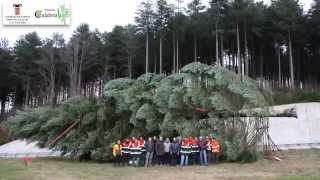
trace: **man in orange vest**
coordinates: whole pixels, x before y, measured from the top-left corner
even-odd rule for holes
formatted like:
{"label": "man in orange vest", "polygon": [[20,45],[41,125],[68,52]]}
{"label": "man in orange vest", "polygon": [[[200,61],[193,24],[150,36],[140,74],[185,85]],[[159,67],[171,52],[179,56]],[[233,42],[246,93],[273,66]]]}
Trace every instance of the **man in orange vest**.
{"label": "man in orange vest", "polygon": [[112,149],[114,160],[114,166],[116,167],[117,165],[120,166],[122,162],[122,147],[121,142],[119,139],[116,144],[114,144]]}
{"label": "man in orange vest", "polygon": [[213,161],[216,162],[218,162],[220,153],[220,144],[218,140],[214,138],[213,138],[211,142],[211,148],[213,157]]}
{"label": "man in orange vest", "polygon": [[134,137],[132,139],[132,144],[131,142],[130,149],[131,153],[130,154],[132,158],[132,162],[134,166],[138,166],[139,164],[139,162],[141,154],[141,149],[139,145],[139,140]]}
{"label": "man in orange vest", "polygon": [[188,139],[188,142],[190,146],[191,150],[191,152],[189,160],[189,164],[193,165],[196,164],[197,153],[197,149],[196,142],[195,137],[194,139],[191,135]]}
{"label": "man in orange vest", "polygon": [[130,141],[127,137],[127,139],[123,140],[122,144],[122,148],[123,162],[124,166],[125,164],[128,165],[129,163],[130,155],[130,151],[129,147],[130,145]]}

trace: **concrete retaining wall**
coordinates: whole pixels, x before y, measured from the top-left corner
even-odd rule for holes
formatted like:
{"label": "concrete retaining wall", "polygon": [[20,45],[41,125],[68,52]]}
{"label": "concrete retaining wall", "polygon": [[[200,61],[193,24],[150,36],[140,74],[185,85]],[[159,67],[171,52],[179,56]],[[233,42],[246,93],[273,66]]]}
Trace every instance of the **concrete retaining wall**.
{"label": "concrete retaining wall", "polygon": [[293,149],[316,148],[320,148],[320,103],[304,103],[300,104],[295,104],[276,106],[274,108],[279,110],[285,108],[285,109],[295,107],[297,114],[297,118],[278,117],[274,117],[270,118],[270,127],[269,125],[270,136],[279,147],[281,149]]}

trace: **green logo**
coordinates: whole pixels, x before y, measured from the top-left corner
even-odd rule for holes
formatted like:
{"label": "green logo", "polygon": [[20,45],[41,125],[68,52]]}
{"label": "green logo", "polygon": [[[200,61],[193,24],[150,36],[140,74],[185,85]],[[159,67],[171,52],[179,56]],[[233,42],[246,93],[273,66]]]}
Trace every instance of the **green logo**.
{"label": "green logo", "polygon": [[60,6],[57,11],[58,11],[58,19],[65,24],[66,24],[66,20],[69,16],[70,18],[71,13],[70,9],[65,7],[65,5],[60,5]]}

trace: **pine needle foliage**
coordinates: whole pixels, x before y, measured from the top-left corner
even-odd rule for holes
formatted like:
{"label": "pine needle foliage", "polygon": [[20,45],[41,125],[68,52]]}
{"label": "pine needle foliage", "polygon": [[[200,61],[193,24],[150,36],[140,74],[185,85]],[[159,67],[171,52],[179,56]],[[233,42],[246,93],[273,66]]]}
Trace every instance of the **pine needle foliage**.
{"label": "pine needle foliage", "polygon": [[258,141],[248,141],[251,137],[249,131],[251,126],[257,125],[257,118],[252,118],[248,121],[239,116],[239,112],[244,109],[260,108],[269,105],[264,93],[259,89],[253,80],[246,78],[241,81],[239,76],[222,67],[205,65],[200,63],[191,63],[182,68],[180,73],[167,76],[148,73],[135,80],[124,78],[110,81],[105,85],[103,98],[73,97],[57,107],[44,107],[20,112],[9,123],[11,135],[15,138],[23,138],[34,141],[38,141],[40,146],[45,147],[62,132],[75,121],[79,121],[78,125],[59,141],[49,147],[63,152],[77,158],[81,157],[99,160],[107,160],[111,153],[110,148],[115,140],[131,136],[148,136],[160,134],[166,136],[197,136],[201,135],[214,136],[222,142],[226,159],[231,161],[240,160],[239,155],[243,152],[251,152],[256,146]]}

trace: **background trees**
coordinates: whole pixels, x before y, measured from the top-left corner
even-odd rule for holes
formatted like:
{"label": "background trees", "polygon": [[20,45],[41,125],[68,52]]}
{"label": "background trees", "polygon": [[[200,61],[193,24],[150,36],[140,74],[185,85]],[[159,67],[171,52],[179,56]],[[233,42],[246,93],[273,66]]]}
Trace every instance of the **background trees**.
{"label": "background trees", "polygon": [[137,9],[136,24],[117,26],[110,32],[102,32],[90,29],[89,24],[81,24],[74,32],[70,39],[64,39],[61,34],[55,34],[51,37],[41,39],[36,32],[28,33],[23,36],[10,47],[5,39],[1,41],[0,52],[0,91],[1,111],[3,115],[10,110],[20,109],[24,107],[34,107],[48,104],[55,105],[72,96],[101,96],[103,91],[103,85],[114,78],[128,77],[135,78],[146,72],[162,73],[168,75],[173,72],[179,72],[183,66],[191,62],[196,61],[211,65],[218,64],[240,74],[249,76],[259,81],[262,87],[306,89],[316,90],[319,86],[320,74],[318,70],[320,53],[319,35],[320,19],[320,5],[316,0],[308,12],[304,13],[298,0],[273,0],[270,5],[249,0],[209,0],[204,5],[198,0],[188,1],[184,3],[180,0],[171,4],[164,0],[153,1],[144,1]]}

